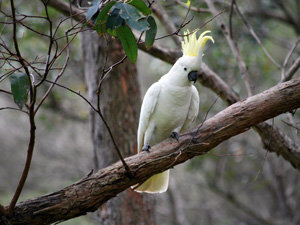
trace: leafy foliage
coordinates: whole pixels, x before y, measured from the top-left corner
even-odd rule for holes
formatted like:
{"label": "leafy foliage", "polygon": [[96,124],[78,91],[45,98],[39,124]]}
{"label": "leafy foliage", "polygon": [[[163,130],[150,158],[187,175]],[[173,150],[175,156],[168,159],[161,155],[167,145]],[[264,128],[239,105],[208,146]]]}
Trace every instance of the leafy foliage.
{"label": "leafy foliage", "polygon": [[102,0],[95,0],[91,3],[91,7],[89,7],[89,9],[87,11],[86,15],[86,19],[88,20],[92,19],[94,23],[95,18],[99,12],[99,8],[102,6]]}
{"label": "leafy foliage", "polygon": [[15,103],[17,104],[20,109],[22,109],[24,105],[27,101],[28,97],[28,91],[30,86],[30,82],[28,76],[24,73],[15,73],[10,76],[11,89],[14,99]]}
{"label": "leafy foliage", "polygon": [[137,57],[137,50],[138,50],[135,38],[131,31],[129,27],[125,25],[126,26],[119,26],[116,30],[117,35],[122,43],[124,49],[129,59],[134,63]]}
{"label": "leafy foliage", "polygon": [[146,48],[149,49],[151,48],[154,42],[157,31],[157,27],[154,19],[152,16],[148,16],[150,17],[147,17],[147,22],[149,23],[150,27],[150,29],[146,31],[146,36],[145,40]]}
{"label": "leafy foliage", "polygon": [[93,29],[94,29],[101,35],[107,33],[113,36],[117,36],[122,43],[125,52],[128,57],[132,63],[135,63],[137,56],[137,41],[131,29],[136,30],[140,32],[146,32],[146,45],[149,50],[154,42],[157,31],[157,27],[154,19],[151,15],[150,17],[151,11],[147,6],[142,0],[122,1],[110,1],[104,4],[102,0],[95,0],[91,3],[91,7],[87,10],[86,19],[91,20],[94,25]]}

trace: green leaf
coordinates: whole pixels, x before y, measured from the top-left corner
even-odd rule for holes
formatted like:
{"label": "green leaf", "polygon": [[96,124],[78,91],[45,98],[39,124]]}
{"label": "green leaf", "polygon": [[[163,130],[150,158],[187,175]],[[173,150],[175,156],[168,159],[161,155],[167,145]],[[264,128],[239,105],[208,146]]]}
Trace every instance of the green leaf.
{"label": "green leaf", "polygon": [[128,26],[124,25],[126,26],[119,26],[116,30],[117,35],[119,38],[123,46],[125,52],[128,57],[132,63],[136,63],[135,62],[137,58],[137,53],[138,49],[137,45],[136,40],[131,30]]}
{"label": "green leaf", "polygon": [[102,0],[95,0],[91,3],[91,7],[89,7],[87,11],[86,16],[87,21],[89,21],[92,17],[96,16],[102,4],[102,2],[101,2]]}
{"label": "green leaf", "polygon": [[127,3],[133,6],[139,11],[145,15],[147,15],[151,14],[151,11],[147,6],[142,0],[133,0]]}
{"label": "green leaf", "polygon": [[139,31],[143,31],[141,32],[149,30],[149,24],[146,20],[146,19],[143,18],[137,21],[130,19],[126,20],[127,24],[134,29]]}
{"label": "green leaf", "polygon": [[150,26],[150,29],[146,31],[145,44],[148,51],[152,46],[154,42],[157,31],[157,26],[155,20],[152,16],[148,16],[147,19],[148,22]]}
{"label": "green leaf", "polygon": [[120,15],[127,23],[130,27],[139,31],[145,31],[149,29],[149,25],[147,21],[143,18],[141,16],[137,10],[136,8],[131,5],[122,2],[118,2],[115,6],[116,8],[120,9]]}
{"label": "green leaf", "polygon": [[116,31],[117,30],[113,30],[113,31],[109,29],[108,28],[107,33],[114,37],[116,37],[117,36]]}
{"label": "green leaf", "polygon": [[113,2],[110,2],[105,6],[103,8],[100,12],[97,17],[96,24],[93,28],[95,30],[101,35],[105,34],[107,32],[106,28],[106,24],[108,16],[108,13],[109,11],[116,2],[115,1],[111,1]]}
{"label": "green leaf", "polygon": [[103,21],[104,19],[105,21],[108,16],[107,14],[112,7],[116,2],[114,1],[112,1],[110,2],[104,7],[103,8],[100,12],[98,16],[96,22],[97,20],[96,25],[99,22]]}
{"label": "green leaf", "polygon": [[24,105],[27,101],[28,97],[28,91],[30,87],[30,82],[28,76],[24,73],[15,73],[10,76],[11,89],[14,99],[15,103],[17,104],[20,109],[22,109]]}
{"label": "green leaf", "polygon": [[137,10],[136,9],[136,8],[131,5],[121,2],[117,2],[119,3],[115,4],[115,7],[121,10],[120,14],[123,19],[128,20],[130,17],[132,20],[136,20],[136,21],[140,19],[141,17],[141,16]]}
{"label": "green leaf", "polygon": [[95,29],[99,35],[103,35],[107,32],[106,27],[106,22],[102,22],[97,24],[93,27],[94,31]]}
{"label": "green leaf", "polygon": [[125,22],[123,18],[120,15],[120,9],[116,8],[114,8],[114,9],[110,14],[107,20],[106,25],[106,29],[111,29],[112,31],[117,28],[122,24]]}

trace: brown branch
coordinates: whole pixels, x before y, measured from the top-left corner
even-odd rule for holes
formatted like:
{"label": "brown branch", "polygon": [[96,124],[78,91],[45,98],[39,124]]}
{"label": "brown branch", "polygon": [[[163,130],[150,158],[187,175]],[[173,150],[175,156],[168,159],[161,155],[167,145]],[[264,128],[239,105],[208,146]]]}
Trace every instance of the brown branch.
{"label": "brown branch", "polygon": [[[31,163],[34,148],[35,142],[35,131],[36,129],[34,117],[34,105],[36,101],[36,89],[32,83],[30,81],[30,86],[29,91],[30,95],[29,112],[30,132],[30,136],[27,151],[27,155],[25,165],[22,174],[15,192],[13,196],[7,211],[9,215],[12,215],[14,211],[14,208],[19,198],[26,181],[29,171]],[[13,22],[13,39],[14,45],[19,62],[23,67],[27,75],[29,80],[31,80],[29,70],[24,60],[21,55],[18,44],[16,32],[17,26],[16,28],[17,23],[16,19],[14,2],[15,1],[11,0],[11,7]]]}
{"label": "brown branch", "polygon": [[[204,154],[228,139],[249,129],[253,126],[264,121],[300,107],[300,78],[278,85],[261,93],[243,100],[232,105],[208,120],[204,122],[197,133],[198,127],[181,134],[179,143],[170,138],[152,147],[151,153],[145,152],[126,158],[126,162],[135,176],[129,177],[123,165],[120,161],[93,174],[59,191],[22,202],[17,205],[13,216],[5,216],[13,224],[47,224],[76,217],[94,211],[104,203],[126,189],[135,184],[143,181],[156,174],[168,169],[172,166],[180,164],[196,156]],[[298,163],[294,165],[300,170],[300,154],[298,153],[294,155],[297,157]],[[196,133],[191,146],[189,144],[196,131]]]}
{"label": "brown branch", "polygon": [[242,20],[248,29],[250,33],[259,45],[264,52],[265,54],[276,67],[280,70],[281,68],[281,66],[280,66],[266,49],[263,45],[261,41],[250,24],[248,22],[240,11],[238,5],[235,3],[234,7]]}
{"label": "brown branch", "polygon": [[292,78],[293,76],[297,71],[300,67],[300,57],[298,57],[290,67],[286,74],[285,79],[284,77],[283,82],[288,80]]}
{"label": "brown branch", "polygon": [[[226,26],[224,21],[221,16],[216,18],[216,20],[222,31],[229,45],[231,50],[237,61],[240,70],[242,75],[243,80],[247,90],[248,96],[250,96],[254,94],[252,81],[251,81],[249,73],[245,62],[236,42],[231,38],[230,33],[230,32]],[[218,13],[217,9],[215,8],[214,3],[210,0],[206,0],[206,2],[213,15],[217,15]]]}
{"label": "brown branch", "polygon": [[[164,9],[160,3],[161,2],[157,1],[152,5],[153,14],[154,13],[161,22],[161,23],[164,27],[168,34],[169,32],[170,34],[177,30],[177,29],[174,24],[171,20],[167,13],[166,13]],[[171,37],[177,46],[181,46],[181,39],[180,37],[176,35],[172,35]]]}
{"label": "brown branch", "polygon": [[294,74],[298,69],[300,65],[300,57],[298,57],[290,68],[287,73],[285,73],[285,69],[288,62],[290,58],[300,42],[300,37],[299,35],[296,41],[291,48],[287,55],[285,59],[282,67],[281,82],[284,82],[290,79],[291,79]]}

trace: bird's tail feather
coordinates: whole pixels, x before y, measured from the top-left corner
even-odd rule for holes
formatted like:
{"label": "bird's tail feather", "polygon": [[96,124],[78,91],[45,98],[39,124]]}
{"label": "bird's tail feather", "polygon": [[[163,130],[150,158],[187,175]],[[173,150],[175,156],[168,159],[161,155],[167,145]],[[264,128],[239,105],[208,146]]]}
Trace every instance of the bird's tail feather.
{"label": "bird's tail feather", "polygon": [[[132,187],[134,190],[141,193],[141,192],[152,193],[161,193],[166,191],[168,187],[169,181],[169,170],[168,170],[161,173],[155,175],[151,177],[142,184],[140,186],[136,185]],[[135,188],[136,187],[138,188]]]}

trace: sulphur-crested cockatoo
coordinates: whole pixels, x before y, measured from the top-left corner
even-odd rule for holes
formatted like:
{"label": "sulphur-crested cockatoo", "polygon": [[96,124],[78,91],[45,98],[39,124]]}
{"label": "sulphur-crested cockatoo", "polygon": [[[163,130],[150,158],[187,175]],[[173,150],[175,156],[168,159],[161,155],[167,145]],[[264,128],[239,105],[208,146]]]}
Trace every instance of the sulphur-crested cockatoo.
{"label": "sulphur-crested cockatoo", "polygon": [[[204,31],[197,40],[196,32],[189,35],[186,31],[182,44],[183,56],[179,58],[167,74],[163,75],[160,80],[152,85],[147,91],[142,104],[139,123],[137,140],[138,144],[138,152],[143,151],[149,151],[150,147],[158,143],[171,136],[178,141],[178,133],[190,128],[192,123],[196,118],[198,114],[199,104],[199,96],[196,88],[192,84],[196,82],[197,78],[197,70],[200,69],[204,47],[208,39],[214,42],[212,36],[204,36],[211,31]],[[169,170],[168,170],[153,176],[141,184],[138,184],[132,187],[135,191],[151,193],[161,193],[167,191],[169,180]]]}

